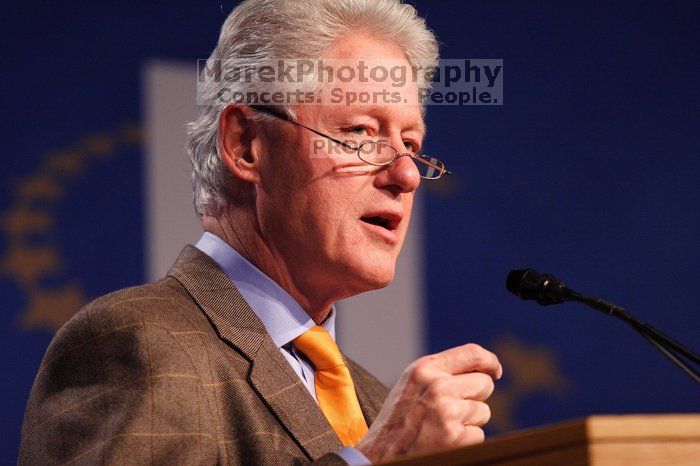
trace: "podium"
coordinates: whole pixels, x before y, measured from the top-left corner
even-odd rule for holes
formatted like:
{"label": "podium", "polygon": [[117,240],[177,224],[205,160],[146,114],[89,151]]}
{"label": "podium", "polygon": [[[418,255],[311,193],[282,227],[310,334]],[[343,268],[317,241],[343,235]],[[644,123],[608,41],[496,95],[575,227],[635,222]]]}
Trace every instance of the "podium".
{"label": "podium", "polygon": [[478,445],[451,450],[444,450],[425,455],[409,456],[386,464],[401,466],[443,465],[448,466],[465,465],[476,466],[496,465],[500,466],[551,465],[625,465],[700,465],[700,414],[665,414],[661,415],[597,415],[578,420],[555,424],[496,437]]}

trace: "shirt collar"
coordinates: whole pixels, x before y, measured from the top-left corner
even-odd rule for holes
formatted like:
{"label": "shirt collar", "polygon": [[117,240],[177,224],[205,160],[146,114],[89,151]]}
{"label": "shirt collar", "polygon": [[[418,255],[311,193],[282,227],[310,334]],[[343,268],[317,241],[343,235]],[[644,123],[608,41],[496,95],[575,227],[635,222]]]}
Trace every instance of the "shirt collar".
{"label": "shirt collar", "polygon": [[[219,237],[209,232],[205,232],[195,246],[214,260],[228,277],[263,323],[275,344],[281,348],[311,328],[316,324],[297,302],[280,286]],[[335,307],[332,305],[331,311],[321,326],[327,330],[335,341]]]}

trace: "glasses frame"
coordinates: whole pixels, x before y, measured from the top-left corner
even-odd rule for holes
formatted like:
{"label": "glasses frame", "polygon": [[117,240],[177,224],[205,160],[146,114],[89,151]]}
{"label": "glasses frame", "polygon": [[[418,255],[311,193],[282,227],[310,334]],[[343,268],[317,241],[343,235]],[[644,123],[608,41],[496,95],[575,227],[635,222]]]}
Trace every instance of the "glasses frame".
{"label": "glasses frame", "polygon": [[[438,171],[438,175],[433,177],[428,177],[420,174],[421,178],[428,180],[435,180],[440,179],[444,174],[451,175],[453,174],[446,168],[443,162],[436,158],[442,165],[442,167],[426,160],[422,158],[420,153],[413,154],[406,152],[402,153],[389,144],[379,141],[366,141],[361,143],[356,147],[348,143],[291,119],[287,115],[281,114],[269,108],[259,105],[248,105],[252,109],[261,112],[279,119],[299,126],[308,130],[341,146],[356,152],[359,159],[368,164],[379,167],[388,166],[394,163],[400,157],[407,156],[414,160],[414,162],[418,162],[428,166]],[[360,155],[362,144],[371,143],[388,147],[394,151],[395,155],[390,161],[380,163],[367,161]]]}

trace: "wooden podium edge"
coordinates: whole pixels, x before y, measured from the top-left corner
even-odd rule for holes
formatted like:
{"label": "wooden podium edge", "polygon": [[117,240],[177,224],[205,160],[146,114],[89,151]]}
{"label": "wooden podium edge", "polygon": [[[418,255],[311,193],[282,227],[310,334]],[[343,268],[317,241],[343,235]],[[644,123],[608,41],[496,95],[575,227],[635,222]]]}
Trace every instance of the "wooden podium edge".
{"label": "wooden podium edge", "polygon": [[582,449],[584,455],[589,443],[641,442],[651,440],[658,442],[700,442],[700,414],[635,414],[633,415],[597,415],[523,430],[494,437],[481,444],[457,449],[437,450],[428,454],[414,455],[383,464],[401,466],[416,466],[428,464],[456,464],[473,465],[537,455],[556,450],[575,450]]}
{"label": "wooden podium edge", "polygon": [[586,417],[587,431],[587,439],[594,441],[628,441],[653,439],[659,441],[664,439],[673,440],[700,440],[700,414],[643,414],[641,415],[597,415]]}

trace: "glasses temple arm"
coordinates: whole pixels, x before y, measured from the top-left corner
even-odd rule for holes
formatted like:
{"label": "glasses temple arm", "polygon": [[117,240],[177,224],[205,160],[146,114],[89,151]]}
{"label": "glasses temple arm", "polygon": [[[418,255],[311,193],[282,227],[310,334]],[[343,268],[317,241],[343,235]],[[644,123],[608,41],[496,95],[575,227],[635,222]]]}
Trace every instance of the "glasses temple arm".
{"label": "glasses temple arm", "polygon": [[444,167],[445,166],[441,167],[440,166],[433,164],[433,163],[419,157],[417,156],[419,155],[405,154],[407,155],[414,159],[435,169],[441,172],[442,173],[449,174],[453,174]]}
{"label": "glasses temple arm", "polygon": [[297,122],[292,122],[318,135],[338,144],[346,148],[353,150],[358,150],[360,147],[355,147],[347,143],[341,141],[335,138],[324,133]]}
{"label": "glasses temple arm", "polygon": [[358,150],[358,147],[354,147],[333,137],[314,129],[296,121],[292,120],[286,115],[281,114],[274,111],[263,106],[254,104],[248,106],[253,109],[277,118],[287,122],[295,124],[304,128],[316,134],[351,150]]}

